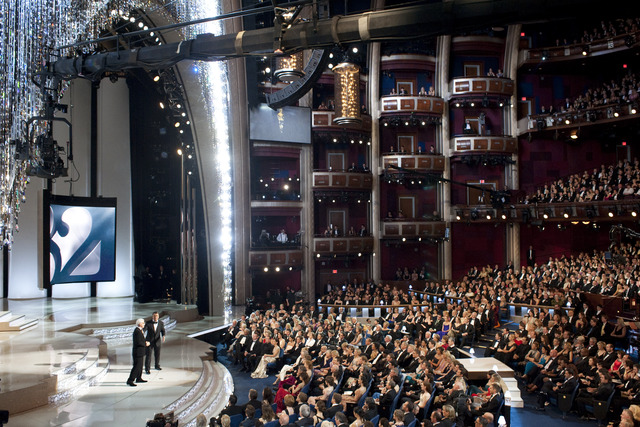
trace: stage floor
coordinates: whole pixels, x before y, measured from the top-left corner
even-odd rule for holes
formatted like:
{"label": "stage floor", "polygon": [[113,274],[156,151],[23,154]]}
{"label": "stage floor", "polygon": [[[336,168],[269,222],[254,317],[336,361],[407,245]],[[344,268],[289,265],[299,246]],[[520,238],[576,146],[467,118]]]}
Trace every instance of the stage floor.
{"label": "stage floor", "polygon": [[[91,329],[103,325],[112,326],[119,323],[134,325],[137,318],[148,318],[154,311],[173,312],[195,308],[175,304],[151,303],[141,304],[134,302],[132,298],[118,298],[110,299],[85,298],[68,300],[37,299],[31,300],[1,300],[2,310],[39,320],[37,326],[21,333],[0,332],[0,409],[10,410],[9,426],[143,426],[153,415],[183,396],[199,381],[203,368],[203,359],[209,350],[209,344],[188,336],[224,325],[223,317],[207,317],[201,320],[179,323],[168,332],[161,356],[162,371],[152,370],[150,375],[142,375],[148,382],[131,388],[125,384],[132,366],[130,334],[128,339],[109,341],[106,351],[109,364],[98,386],[86,387],[81,394],[67,403],[49,403],[42,407],[13,415],[6,393],[32,385],[64,369],[65,365],[87,350],[97,352],[99,340],[86,334],[87,327],[76,330],[71,329],[81,325],[90,325]],[[237,316],[241,315],[242,306],[238,308]],[[59,383],[62,374],[56,377]]]}

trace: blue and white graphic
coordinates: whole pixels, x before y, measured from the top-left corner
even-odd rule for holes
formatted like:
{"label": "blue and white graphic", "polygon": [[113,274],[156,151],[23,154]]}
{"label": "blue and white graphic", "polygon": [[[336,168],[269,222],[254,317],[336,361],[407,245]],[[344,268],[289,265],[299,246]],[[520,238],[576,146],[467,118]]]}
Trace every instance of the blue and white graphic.
{"label": "blue and white graphic", "polygon": [[50,284],[92,281],[115,281],[115,237],[116,207],[74,206],[50,204],[50,225],[49,229],[50,243]]}

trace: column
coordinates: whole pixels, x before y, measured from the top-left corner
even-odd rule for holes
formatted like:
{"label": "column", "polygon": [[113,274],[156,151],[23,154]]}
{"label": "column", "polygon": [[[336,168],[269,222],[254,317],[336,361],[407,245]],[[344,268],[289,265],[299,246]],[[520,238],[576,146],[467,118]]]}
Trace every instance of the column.
{"label": "column", "polygon": [[97,297],[113,297],[132,296],[134,292],[133,232],[132,227],[131,182],[129,99],[129,91],[125,79],[120,79],[114,83],[103,79],[98,92],[98,142],[97,181],[98,196],[117,197],[116,237],[116,280],[112,282],[102,282],[97,284]]}
{"label": "column", "polygon": [[[436,95],[441,97],[445,100],[449,98],[449,75],[450,53],[451,36],[439,36],[437,40],[437,47],[436,54],[437,60],[435,86]],[[445,169],[443,172],[443,178],[447,179],[451,179],[450,160],[452,152],[450,141],[449,107],[447,102],[444,108],[442,118],[442,124],[440,128],[440,132],[436,132],[438,148],[445,157]],[[439,244],[438,275],[440,279],[451,279],[452,271],[452,267],[451,240]],[[438,198],[439,210],[442,218],[449,225],[451,221],[451,185],[443,181],[438,187]]]}

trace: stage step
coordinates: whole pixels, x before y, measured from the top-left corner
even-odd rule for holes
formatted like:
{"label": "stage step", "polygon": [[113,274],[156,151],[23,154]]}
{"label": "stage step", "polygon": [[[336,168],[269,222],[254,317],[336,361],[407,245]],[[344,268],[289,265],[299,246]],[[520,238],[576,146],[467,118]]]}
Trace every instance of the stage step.
{"label": "stage step", "polygon": [[[174,419],[179,419],[181,425],[187,425],[195,419],[199,413],[203,413],[209,418],[218,415],[222,409],[226,406],[229,397],[233,392],[234,387],[232,378],[228,370],[221,364],[211,360],[211,352],[205,357],[203,357],[203,368],[201,376],[195,385],[179,399],[164,408],[163,413],[174,412]],[[217,384],[222,384],[221,389]]]}
{"label": "stage step", "polygon": [[76,359],[67,366],[62,366],[53,374],[57,376],[57,385],[55,393],[49,396],[49,403],[55,405],[60,405],[66,403],[82,394],[86,392],[88,387],[94,386],[100,383],[108,371],[109,367],[109,362],[107,358],[101,358],[99,348],[92,348],[86,349],[85,354],[79,358],[76,352],[63,355],[64,358]]}
{"label": "stage step", "polygon": [[505,394],[505,404],[517,408],[523,408],[524,404],[518,384],[517,380],[514,378],[503,378],[504,383],[507,387],[508,394]]}
{"label": "stage step", "polygon": [[8,332],[23,331],[33,327],[38,324],[38,319],[28,319],[23,315],[12,315],[11,312],[0,312],[0,332]]}

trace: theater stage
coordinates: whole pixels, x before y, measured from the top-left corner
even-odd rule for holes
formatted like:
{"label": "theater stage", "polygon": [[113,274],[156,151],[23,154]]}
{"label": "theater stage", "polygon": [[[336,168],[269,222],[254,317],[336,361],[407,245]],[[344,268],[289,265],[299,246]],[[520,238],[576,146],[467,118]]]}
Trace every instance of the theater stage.
{"label": "theater stage", "polygon": [[[8,426],[114,426],[142,426],[158,412],[174,411],[181,421],[180,425],[188,425],[201,411],[210,416],[218,412],[227,403],[227,397],[233,390],[233,379],[222,365],[212,361],[208,344],[190,336],[223,326],[225,320],[220,317],[198,318],[196,307],[158,303],[138,304],[131,298],[116,298],[108,299],[84,298],[67,300],[51,299],[17,300],[1,299],[0,318],[9,310],[14,315],[25,315],[28,321],[37,320],[37,324],[20,331],[0,332],[0,410],[10,410]],[[137,317],[149,318],[153,311],[159,311],[168,331],[161,355],[162,371],[152,370],[150,375],[142,375],[148,382],[131,388],[125,384],[132,366],[131,349],[131,335]]]}

